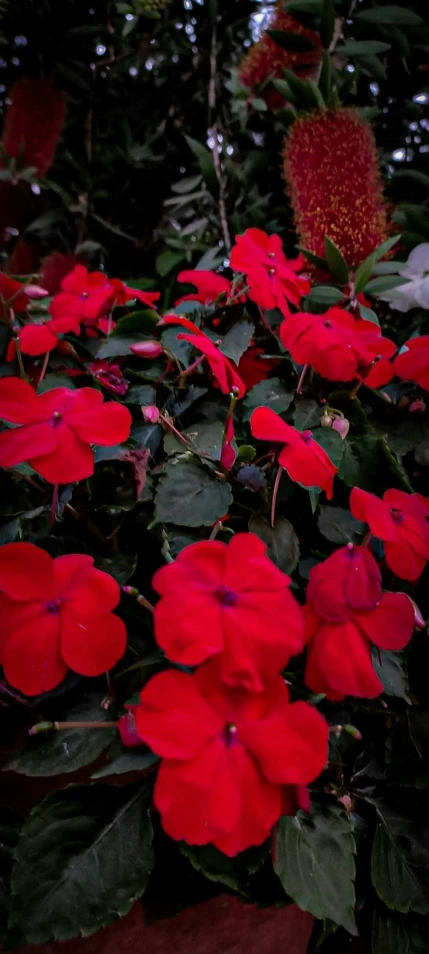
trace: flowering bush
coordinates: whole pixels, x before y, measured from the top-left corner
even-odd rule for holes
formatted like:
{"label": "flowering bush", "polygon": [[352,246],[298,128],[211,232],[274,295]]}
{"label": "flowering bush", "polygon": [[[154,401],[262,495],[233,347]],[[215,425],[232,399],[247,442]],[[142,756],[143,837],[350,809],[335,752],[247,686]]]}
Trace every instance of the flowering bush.
{"label": "flowering bush", "polygon": [[[426,394],[429,389],[427,214],[415,201],[400,207],[386,191],[386,140],[380,154],[370,120],[379,115],[394,139],[388,77],[422,48],[428,31],[418,5],[297,0],[273,5],[264,31],[244,58],[239,25],[226,88],[218,64],[228,15],[215,3],[187,22],[187,30],[209,28],[208,144],[187,135],[187,179],[165,183],[177,160],[167,144],[165,168],[155,149],[177,136],[176,93],[170,84],[166,114],[143,144],[128,121],[112,150],[112,163],[130,139],[130,171],[154,165],[168,197],[155,223],[148,187],[149,235],[137,210],[139,197],[105,171],[98,107],[98,66],[133,81],[128,44],[159,79],[177,21],[174,2],[137,0],[117,7],[87,69],[92,85],[84,123],[66,82],[69,35],[55,71],[35,82],[25,74],[11,85],[4,124],[1,187],[20,195],[1,241],[5,251],[0,279],[0,478],[3,506],[0,522],[0,713],[3,771],[21,797],[0,807],[0,929],[6,948],[89,935],[126,914],[140,897],[149,921],[225,891],[257,905],[296,906],[315,919],[309,953],[338,954],[361,942],[375,954],[418,954],[429,936],[427,799],[429,738],[428,660],[429,460]],[[78,184],[70,158],[69,126],[85,126],[85,177]],[[260,185],[254,152],[271,175],[270,149],[278,166],[275,197]],[[381,108],[366,103],[368,80],[385,85]],[[410,167],[403,176],[420,188],[428,175]],[[108,113],[125,98],[119,82]],[[114,211],[100,214],[107,192]],[[47,205],[32,217],[35,196]],[[87,23],[77,37],[95,36]]]}

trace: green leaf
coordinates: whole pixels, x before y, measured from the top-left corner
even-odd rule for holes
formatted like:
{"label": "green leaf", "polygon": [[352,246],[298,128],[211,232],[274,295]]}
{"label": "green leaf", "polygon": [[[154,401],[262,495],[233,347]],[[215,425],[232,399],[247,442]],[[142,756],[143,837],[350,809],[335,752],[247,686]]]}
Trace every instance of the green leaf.
{"label": "green leaf", "polygon": [[288,99],[300,109],[325,108],[325,104],[319,89],[310,79],[302,80],[291,70],[285,68],[284,75],[289,88]]}
{"label": "green leaf", "polygon": [[362,535],[365,529],[363,524],[355,519],[349,511],[341,507],[321,505],[320,508],[317,522],[319,530],[326,539],[333,543],[344,545],[350,542],[355,544],[360,543]]}
{"label": "green leaf", "polygon": [[364,40],[360,41],[350,40],[345,42],[342,46],[337,47],[336,52],[345,56],[358,57],[364,55],[370,55],[383,53],[391,49],[391,44],[376,40]]}
{"label": "green leaf", "polygon": [[388,5],[384,6],[379,6],[367,9],[354,14],[354,19],[356,19],[376,24],[382,24],[402,26],[424,26],[424,20],[417,13],[405,6],[393,5]]}
{"label": "green leaf", "polygon": [[172,326],[173,327],[168,327],[162,332],[161,339],[162,344],[168,351],[172,352],[181,363],[187,368],[190,363],[193,353],[192,344],[185,340],[177,338],[179,334],[183,333],[183,329],[179,326],[178,327]]}
{"label": "green leaf", "polygon": [[365,56],[360,56],[359,65],[363,72],[375,78],[378,82],[382,83],[386,81],[387,77],[385,67],[379,58],[375,55],[369,55]]}
{"label": "green leaf", "polygon": [[322,0],[289,0],[285,8],[290,13],[300,13],[320,15],[321,12]]}
{"label": "green leaf", "polygon": [[276,30],[267,29],[265,32],[271,39],[283,49],[295,52],[311,52],[315,50],[315,44],[306,37],[298,33]]}
{"label": "green leaf", "polygon": [[306,297],[312,303],[326,307],[336,304],[344,299],[344,293],[337,288],[325,285],[326,286],[316,286],[312,288],[310,292]]}
{"label": "green leaf", "polygon": [[323,408],[314,400],[309,398],[297,397],[296,399],[293,420],[294,425],[298,430],[302,431],[314,428],[320,426],[320,422],[323,412]]}
{"label": "green leaf", "polygon": [[336,279],[341,285],[348,283],[349,277],[349,271],[348,266],[341,252],[334,242],[326,235],[324,239],[325,255],[330,271]]}
{"label": "green leaf", "polygon": [[141,772],[146,771],[158,762],[158,757],[152,753],[145,750],[142,745],[141,750],[139,747],[121,750],[113,757],[109,756],[109,760],[106,765],[91,776],[95,780],[102,778],[107,778],[114,775],[121,775],[136,772]]}
{"label": "green leaf", "polygon": [[321,9],[320,34],[323,46],[326,51],[328,51],[333,38],[335,23],[335,13],[333,0],[323,0]]}
{"label": "green leaf", "polygon": [[196,158],[202,174],[209,187],[213,190],[218,188],[217,178],[212,155],[210,151],[206,147],[190,136],[185,135],[184,137],[187,144]]}
{"label": "green leaf", "polygon": [[397,714],[393,721],[392,727],[386,743],[386,768],[388,780],[391,784],[422,790],[429,788],[429,714],[425,709],[414,707],[403,714]]}
{"label": "green leaf", "polygon": [[333,89],[333,76],[331,59],[331,55],[326,51],[324,51],[322,59],[322,65],[319,80],[319,88],[324,99],[328,106],[331,105],[331,100]]}
{"label": "green leaf", "polygon": [[403,654],[399,652],[387,651],[378,650],[377,646],[372,648],[373,665],[377,675],[383,684],[385,694],[389,696],[402,699],[409,703],[410,699],[408,693],[408,682],[405,661]]}
{"label": "green leaf", "polygon": [[37,388],[37,393],[42,394],[58,387],[65,387],[71,390],[75,390],[75,386],[72,378],[65,374],[57,374],[53,373],[51,374],[47,374]]}
{"label": "green leaf", "polygon": [[[183,435],[191,442],[193,448],[197,452],[207,455],[215,460],[219,460],[221,455],[223,435],[224,431],[224,423],[217,421],[200,421],[182,431]],[[186,451],[186,445],[170,431],[164,438],[164,449],[167,455],[182,454]]]}
{"label": "green leaf", "polygon": [[255,533],[267,546],[267,555],[280,570],[289,575],[293,572],[298,564],[300,556],[299,543],[293,527],[289,520],[281,516],[276,517],[273,528],[268,521],[261,513],[253,513],[249,521],[249,531]]}
{"label": "green leaf", "polygon": [[10,900],[9,881],[13,863],[13,853],[19,839],[20,829],[24,820],[10,809],[2,806],[0,809],[0,938],[3,938],[6,929],[10,906]]}
{"label": "green leaf", "polygon": [[359,478],[360,480],[359,462],[357,458],[353,447],[350,441],[347,439],[343,441],[343,452],[338,470],[338,476],[347,486],[353,488],[357,483],[360,487]]}
{"label": "green leaf", "polygon": [[173,458],[165,465],[165,470],[159,481],[155,499],[155,518],[158,523],[169,523],[186,527],[212,526],[218,519],[227,513],[232,502],[232,493],[229,483],[218,478],[208,469],[193,459],[187,460]]}
{"label": "green leaf", "polygon": [[374,915],[372,937],[372,954],[426,954],[429,949],[429,918],[411,914],[406,916],[394,914],[382,905],[377,905]]}
{"label": "green leaf", "polygon": [[[110,744],[115,735],[115,729],[80,730],[74,729],[48,732],[29,738],[24,747],[4,767],[4,771],[11,771],[31,777],[49,777],[73,772],[95,761],[98,757]],[[85,695],[78,703],[68,706],[67,711],[55,716],[60,721],[82,721],[86,722],[97,721],[110,721],[111,717],[101,706],[104,693],[94,692]]]}
{"label": "green leaf", "polygon": [[223,338],[220,347],[220,351],[235,363],[238,364],[242,356],[247,350],[255,330],[255,325],[250,321],[245,319],[236,323],[227,333]]}
{"label": "green leaf", "polygon": [[243,420],[248,421],[256,408],[262,406],[268,407],[280,414],[287,410],[291,404],[294,398],[294,392],[288,391],[285,384],[277,376],[260,382],[250,389],[243,402]]}
{"label": "green leaf", "polygon": [[372,295],[380,295],[397,287],[408,283],[409,279],[396,275],[385,275],[372,279],[366,286],[366,291]]}
{"label": "green leaf", "polygon": [[319,427],[313,430],[313,437],[317,442],[326,452],[334,465],[338,468],[341,462],[344,451],[344,442],[338,433],[338,432],[328,428]]}
{"label": "green leaf", "polygon": [[373,844],[371,865],[373,885],[379,897],[391,909],[404,913],[411,911],[420,914],[429,914],[428,874],[429,866],[429,833],[424,816],[414,808],[409,817],[401,811],[378,801],[377,806],[378,821]]}
{"label": "green leaf", "polygon": [[281,817],[276,834],[276,847],[274,867],[285,891],[303,911],[308,911],[320,920],[328,919],[343,927],[351,934],[357,934],[354,918],[355,895],[353,881],[355,873],[354,858],[355,847],[351,823],[343,808],[335,802],[313,802],[310,814],[299,811],[295,817]]}
{"label": "green leaf", "polygon": [[267,858],[269,853],[266,844],[259,847],[246,850],[231,858],[228,857],[212,845],[194,846],[181,843],[180,848],[183,855],[187,858],[194,868],[211,881],[223,884],[244,897],[249,896],[249,876],[255,874]]}
{"label": "green leaf", "polygon": [[104,359],[112,357],[124,356],[126,355],[131,356],[130,345],[140,343],[144,340],[142,335],[138,333],[134,333],[126,336],[120,335],[116,336],[112,335],[104,341],[96,344],[95,349],[95,357],[98,359]]}
{"label": "green leaf", "polygon": [[372,254],[374,257],[374,261],[377,262],[385,256],[394,246],[401,238],[400,234],[391,237],[375,249]]}
{"label": "green leaf", "polygon": [[371,309],[363,305],[359,304],[359,310],[361,318],[374,324],[378,327],[380,327],[380,323],[377,314]]}
{"label": "green leaf", "polygon": [[404,169],[395,171],[392,178],[396,179],[405,178],[411,178],[418,182],[426,188],[429,188],[429,176],[421,171],[412,169]]}
{"label": "green leaf", "polygon": [[152,843],[152,828],[149,818],[150,792],[147,786],[109,787],[107,798],[105,785],[74,785],[51,794],[33,810],[24,826],[15,854],[15,864],[11,878],[12,898],[9,925],[9,937],[19,943],[41,944],[52,940],[66,940],[80,935],[87,936],[126,914],[145,890],[153,863]]}
{"label": "green leaf", "polygon": [[144,309],[135,311],[120,318],[114,327],[109,338],[131,334],[138,332],[144,335],[150,335],[154,330],[160,319],[160,315],[151,309]]}
{"label": "green leaf", "polygon": [[310,262],[320,269],[324,271],[329,271],[327,260],[303,247],[298,245],[297,250],[303,254]]}
{"label": "green leaf", "polygon": [[147,405],[152,405],[156,403],[156,391],[154,387],[150,385],[139,385],[137,384],[130,387],[123,399],[126,404],[133,404],[142,406]]}
{"label": "green leaf", "polygon": [[185,251],[181,251],[177,252],[166,249],[157,256],[155,264],[157,272],[161,277],[165,277],[183,261],[185,257]]}

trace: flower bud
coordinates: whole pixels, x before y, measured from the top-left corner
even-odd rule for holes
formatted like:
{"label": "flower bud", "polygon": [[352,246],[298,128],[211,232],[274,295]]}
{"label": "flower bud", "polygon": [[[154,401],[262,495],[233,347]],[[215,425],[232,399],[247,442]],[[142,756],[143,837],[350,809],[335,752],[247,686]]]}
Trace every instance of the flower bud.
{"label": "flower bud", "polygon": [[151,359],[159,357],[163,352],[163,347],[157,340],[146,340],[130,346],[130,350],[139,357]]}
{"label": "flower bud", "polygon": [[158,408],[154,405],[147,406],[141,406],[142,415],[145,421],[149,423],[156,424],[159,422],[160,416],[160,412]]}
{"label": "flower bud", "polygon": [[128,748],[142,745],[142,740],[138,734],[136,727],[136,722],[134,713],[138,706],[136,705],[128,705],[125,707],[128,711],[117,721],[117,728],[123,745]]}
{"label": "flower bud", "polygon": [[350,427],[350,422],[345,418],[336,418],[333,422],[332,429],[338,432],[342,440],[345,440],[348,434]]}
{"label": "flower bud", "polygon": [[28,297],[34,299],[40,299],[45,298],[49,296],[49,291],[37,285],[31,284],[25,286],[25,292]]}
{"label": "flower bud", "polygon": [[409,408],[409,413],[413,413],[417,412],[422,413],[426,410],[426,404],[421,400],[416,400],[411,403],[411,404]]}
{"label": "flower bud", "polygon": [[334,422],[334,418],[326,412],[325,411],[320,420],[320,423],[322,427],[332,427]]}
{"label": "flower bud", "polygon": [[413,605],[414,615],[414,627],[417,629],[425,629],[425,622],[423,617],[419,608],[415,602],[411,597],[408,597]]}

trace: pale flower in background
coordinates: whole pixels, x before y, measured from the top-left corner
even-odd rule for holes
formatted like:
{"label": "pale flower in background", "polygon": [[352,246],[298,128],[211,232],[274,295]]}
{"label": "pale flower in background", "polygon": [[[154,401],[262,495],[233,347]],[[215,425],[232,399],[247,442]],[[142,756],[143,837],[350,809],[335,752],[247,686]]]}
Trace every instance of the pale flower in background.
{"label": "pale flower in background", "polygon": [[382,296],[383,300],[388,301],[391,308],[403,312],[407,312],[413,308],[419,307],[429,309],[429,243],[422,243],[414,248],[410,254],[407,262],[401,270],[399,274],[408,280],[406,284],[398,286]]}

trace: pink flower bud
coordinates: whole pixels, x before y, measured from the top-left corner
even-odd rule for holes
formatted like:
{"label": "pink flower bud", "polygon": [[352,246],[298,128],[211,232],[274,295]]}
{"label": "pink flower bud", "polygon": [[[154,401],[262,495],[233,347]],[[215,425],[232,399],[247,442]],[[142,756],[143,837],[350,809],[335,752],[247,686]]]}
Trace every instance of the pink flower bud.
{"label": "pink flower bud", "polygon": [[130,350],[139,357],[151,359],[159,357],[163,352],[163,347],[157,340],[146,340],[130,346]]}
{"label": "pink flower bud", "polygon": [[136,727],[136,722],[134,713],[138,706],[136,705],[128,705],[124,707],[128,710],[126,714],[121,717],[117,723],[117,727],[122,743],[126,747],[133,747],[142,745],[142,740],[138,734]]}
{"label": "pink flower bud", "polygon": [[353,810],[353,805],[351,797],[349,795],[346,795],[339,797],[338,800],[344,807],[347,813],[348,813]]}
{"label": "pink flower bud", "polygon": [[160,416],[160,410],[154,405],[149,406],[142,406],[142,415],[145,421],[149,423],[156,424],[159,422]]}
{"label": "pink flower bud", "polygon": [[34,299],[40,299],[45,298],[49,296],[49,291],[37,285],[31,284],[25,286],[25,292],[28,297]]}
{"label": "pink flower bud", "polygon": [[425,622],[419,608],[412,598],[408,597],[413,605],[414,615],[414,627],[417,629],[425,629]]}
{"label": "pink flower bud", "polygon": [[423,413],[426,409],[426,404],[421,400],[416,400],[411,403],[411,404],[409,408],[410,413],[414,413],[416,412]]}
{"label": "pink flower bud", "polygon": [[348,420],[344,418],[336,418],[332,425],[332,429],[338,432],[342,440],[346,438],[350,428],[350,424]]}

